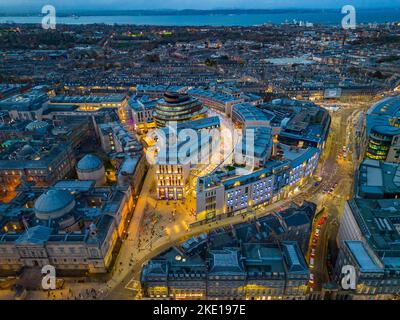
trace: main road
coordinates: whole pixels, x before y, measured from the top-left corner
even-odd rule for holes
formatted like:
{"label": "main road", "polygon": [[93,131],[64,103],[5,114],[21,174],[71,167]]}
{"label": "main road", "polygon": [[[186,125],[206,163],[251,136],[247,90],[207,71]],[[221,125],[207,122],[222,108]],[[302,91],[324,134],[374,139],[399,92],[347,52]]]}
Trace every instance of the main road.
{"label": "main road", "polygon": [[313,290],[318,291],[323,284],[330,281],[327,268],[328,247],[333,248],[336,246],[336,237],[345,202],[353,196],[354,185],[354,173],[359,164],[359,153],[355,152],[356,146],[356,127],[360,117],[372,105],[373,101],[354,101],[354,103],[346,103],[337,111],[331,113],[332,118],[330,134],[327,140],[325,149],[321,158],[320,165],[318,173],[322,179],[320,190],[314,195],[306,195],[310,201],[317,203],[319,209],[325,208],[327,218],[322,226],[318,226],[318,219],[315,220],[312,233],[315,234],[317,227],[320,231],[315,250],[314,267],[310,270],[314,274],[315,284]]}

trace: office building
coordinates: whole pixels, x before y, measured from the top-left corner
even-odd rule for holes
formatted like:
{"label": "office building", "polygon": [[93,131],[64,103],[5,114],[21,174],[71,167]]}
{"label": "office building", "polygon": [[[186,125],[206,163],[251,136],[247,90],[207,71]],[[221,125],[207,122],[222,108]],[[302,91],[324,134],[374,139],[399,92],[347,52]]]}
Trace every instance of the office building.
{"label": "office building", "polygon": [[140,154],[130,155],[123,158],[121,163],[118,168],[116,175],[117,175],[117,185],[124,187],[130,186],[132,193],[133,197],[139,196],[145,177],[149,167],[147,160],[145,156]]}
{"label": "office building", "polygon": [[134,132],[131,132],[127,126],[124,126],[117,122],[113,122],[109,123],[103,123],[98,126],[99,130],[100,140],[103,151],[107,153],[141,153],[143,148],[141,143],[138,140]]}
{"label": "office building", "polygon": [[47,107],[49,102],[50,97],[46,90],[40,87],[35,87],[30,90],[24,93],[17,94],[4,99],[0,101],[0,110],[8,113],[9,117],[14,120],[41,120],[41,116],[44,111]]}
{"label": "office building", "polygon": [[251,210],[267,205],[287,197],[298,189],[313,173],[317,166],[319,157],[319,151],[315,148],[309,148],[291,154],[292,158],[287,160],[277,161],[269,161],[260,168],[248,174],[242,175],[235,174],[236,167],[226,167],[225,169],[198,179],[196,193],[196,210],[199,220],[211,221],[229,216],[240,214],[245,214]]}
{"label": "office building", "polygon": [[128,110],[127,120],[128,124],[132,124],[135,130],[139,131],[151,129],[155,127],[155,124],[153,114],[155,110],[157,103],[157,99],[151,99],[147,96],[137,97],[139,96],[134,96],[129,100],[127,108]]}
{"label": "office building", "polygon": [[164,127],[170,122],[175,122],[179,123],[197,119],[202,118],[206,116],[207,108],[199,101],[195,98],[185,94],[170,92],[166,92],[163,98],[158,101],[154,113],[154,117],[157,127]]}
{"label": "office building", "polygon": [[347,299],[392,299],[400,293],[400,252],[398,244],[400,240],[399,228],[400,214],[400,203],[398,199],[353,199],[346,202],[337,238],[339,252],[335,268],[336,279],[340,280],[342,267],[346,265],[354,265],[356,272],[356,289],[351,292],[343,292]]}
{"label": "office building", "polygon": [[141,276],[141,283],[143,291],[145,297],[161,299],[245,299],[254,300],[306,299],[306,295],[309,272],[303,256],[296,242],[290,241],[283,241],[278,244],[270,243],[239,243],[237,238],[225,231],[221,231],[189,239],[179,247],[174,247],[152,259],[144,266]]}
{"label": "office building", "polygon": [[225,114],[230,118],[232,114],[232,109],[233,105],[238,104],[244,102],[244,99],[235,97],[231,95],[224,93],[209,90],[205,90],[200,88],[191,88],[186,92],[190,95],[197,98],[200,101],[206,106],[212,109],[214,109]]}
{"label": "office building", "polygon": [[374,104],[368,111],[366,115],[366,128],[367,138],[366,157],[372,159],[398,163],[400,162],[400,119],[399,115],[400,107],[400,97],[395,96],[393,97],[388,97]]}
{"label": "office building", "polygon": [[102,108],[123,108],[127,105],[128,101],[126,95],[122,94],[112,94],[110,95],[98,95],[76,96],[58,95],[54,97],[50,100],[49,105],[73,105],[78,106],[80,110],[85,111],[94,111],[98,110]]}
{"label": "office building", "polygon": [[271,127],[270,120],[274,117],[273,113],[268,111],[264,111],[256,107],[249,103],[241,103],[235,104],[232,108],[232,121],[238,126],[244,129],[248,127]]}
{"label": "office building", "polygon": [[396,198],[400,196],[400,165],[396,163],[385,162],[369,159],[365,159],[360,165],[358,172],[357,187],[359,196],[363,198],[373,198],[377,199],[388,198]]}

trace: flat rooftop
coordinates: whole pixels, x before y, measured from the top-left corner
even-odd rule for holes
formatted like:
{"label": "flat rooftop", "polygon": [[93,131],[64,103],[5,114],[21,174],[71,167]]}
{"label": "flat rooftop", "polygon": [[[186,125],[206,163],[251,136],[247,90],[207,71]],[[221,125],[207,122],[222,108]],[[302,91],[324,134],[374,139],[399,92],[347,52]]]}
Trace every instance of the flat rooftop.
{"label": "flat rooftop", "polygon": [[188,94],[191,95],[197,95],[204,96],[214,101],[224,103],[232,102],[236,101],[240,101],[240,99],[238,99],[230,95],[208,90],[204,90],[199,88],[191,88],[193,89],[188,90]]}
{"label": "flat rooftop", "polygon": [[112,95],[99,96],[99,95],[77,96],[73,96],[59,95],[54,97],[49,101],[52,103],[65,103],[70,104],[93,103],[119,103],[125,100],[126,99],[126,95],[122,94],[110,94]]}
{"label": "flat rooftop", "polygon": [[366,159],[360,165],[358,182],[360,195],[375,198],[383,198],[392,195],[400,194],[400,165],[395,163],[381,162],[377,160],[370,159]]}
{"label": "flat rooftop", "polygon": [[206,117],[201,119],[183,122],[184,123],[178,123],[177,125],[177,129],[187,129],[200,130],[206,128],[216,127],[220,127],[220,120],[218,116],[214,116],[212,117]]}
{"label": "flat rooftop", "polygon": [[249,103],[240,103],[233,106],[233,110],[232,111],[242,118],[242,120],[246,122],[249,121],[260,121],[260,122],[264,121],[268,123],[270,121],[274,118],[274,114],[270,112],[266,111],[263,111]]}
{"label": "flat rooftop", "polygon": [[23,94],[17,94],[2,100],[0,100],[0,110],[14,110],[14,109],[23,111],[36,110],[41,108],[43,104],[45,104],[48,100],[48,94],[38,89],[33,89]]}
{"label": "flat rooftop", "polygon": [[366,272],[379,273],[383,272],[383,269],[375,262],[371,256],[367,251],[362,241],[344,241],[345,245],[346,245],[358,264],[362,272]]}
{"label": "flat rooftop", "polygon": [[62,144],[55,141],[39,140],[32,141],[24,140],[16,140],[12,141],[9,141],[8,147],[0,153],[0,169],[17,169],[40,168],[47,168],[49,164],[59,156],[60,154],[65,152],[67,144]]}
{"label": "flat rooftop", "polygon": [[391,257],[396,257],[400,258],[400,199],[364,199],[356,198],[348,201],[348,204],[351,209],[359,227],[369,245],[381,259],[383,256]]}

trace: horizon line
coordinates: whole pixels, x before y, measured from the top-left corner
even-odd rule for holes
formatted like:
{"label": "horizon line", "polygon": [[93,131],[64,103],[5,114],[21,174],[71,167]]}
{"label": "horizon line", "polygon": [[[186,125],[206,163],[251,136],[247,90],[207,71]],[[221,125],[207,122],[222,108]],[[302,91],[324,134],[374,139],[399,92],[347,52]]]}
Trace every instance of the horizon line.
{"label": "horizon line", "polygon": [[[270,8],[223,8],[201,9],[196,9],[186,8],[182,9],[166,8],[145,9],[109,8],[105,7],[95,8],[72,8],[61,8],[56,11],[60,12],[64,12],[73,11],[78,12],[97,11],[97,12],[101,11],[116,12],[120,11],[131,12],[180,12],[191,11],[198,12],[221,11],[257,11],[261,10],[268,11],[278,11],[285,10],[298,11],[305,10],[312,11],[335,10],[339,10],[342,8],[334,7],[323,7],[319,8],[305,7],[292,7]],[[362,10],[375,10],[396,9],[400,9],[400,5],[390,6],[389,4],[388,6],[368,7],[361,7],[359,6],[355,9]],[[18,13],[23,14],[32,13],[33,10],[35,10],[34,6],[33,6],[23,11],[19,8]],[[9,7],[0,5],[1,8],[9,9],[10,13],[12,11],[16,12],[17,7]],[[7,12],[5,12],[0,14],[3,15]]]}

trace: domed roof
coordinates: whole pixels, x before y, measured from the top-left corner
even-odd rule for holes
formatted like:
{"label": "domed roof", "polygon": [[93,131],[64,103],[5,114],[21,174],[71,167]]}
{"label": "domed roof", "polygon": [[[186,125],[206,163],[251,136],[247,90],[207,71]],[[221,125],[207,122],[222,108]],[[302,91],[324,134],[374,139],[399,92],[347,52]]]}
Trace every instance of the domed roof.
{"label": "domed roof", "polygon": [[28,131],[34,131],[46,129],[49,125],[46,121],[44,121],[36,120],[31,122],[24,128]]}
{"label": "domed roof", "polygon": [[90,154],[86,154],[77,164],[77,170],[82,171],[92,171],[100,169],[103,165],[102,161],[97,156]]}
{"label": "domed roof", "polygon": [[26,144],[19,150],[18,154],[21,156],[25,156],[35,153],[35,151],[31,145],[27,144]]}
{"label": "domed roof", "polygon": [[172,92],[168,91],[164,93],[164,100],[169,103],[178,103],[182,102],[187,101],[190,99],[189,95],[176,92]]}
{"label": "domed roof", "polygon": [[35,200],[34,208],[37,218],[42,219],[58,218],[70,212],[74,208],[75,204],[75,199],[68,191],[52,189],[49,189],[39,197]]}

